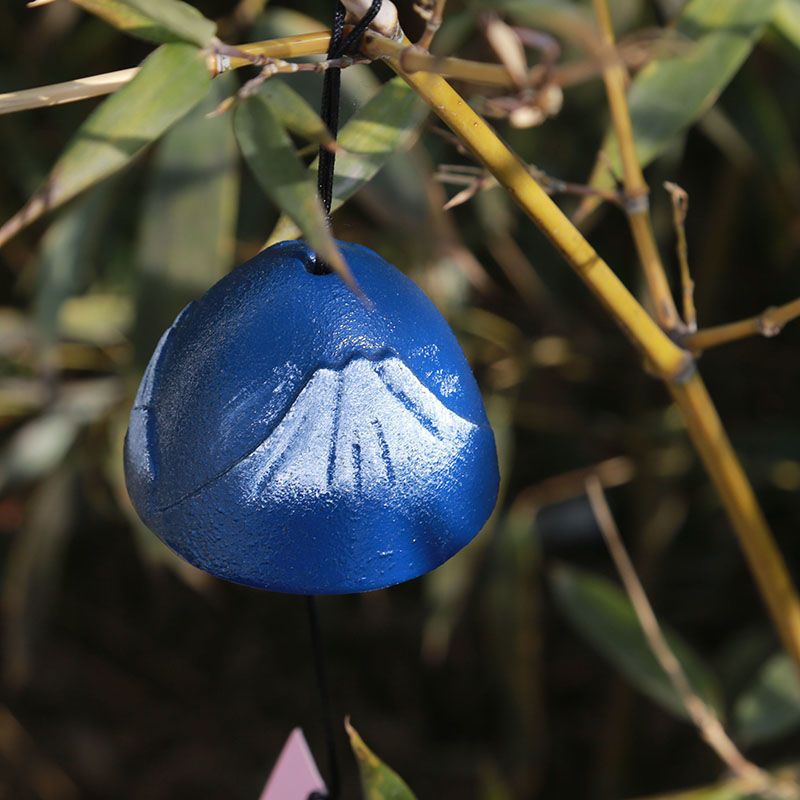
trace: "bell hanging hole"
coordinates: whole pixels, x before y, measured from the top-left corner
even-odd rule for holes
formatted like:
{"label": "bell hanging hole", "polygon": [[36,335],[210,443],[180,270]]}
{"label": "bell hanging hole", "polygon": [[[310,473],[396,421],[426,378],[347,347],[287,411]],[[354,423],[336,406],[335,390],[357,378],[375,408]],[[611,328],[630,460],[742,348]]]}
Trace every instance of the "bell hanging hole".
{"label": "bell hanging hole", "polygon": [[310,251],[307,257],[304,261],[304,266],[306,271],[314,275],[327,275],[332,274],[332,270],[328,264],[314,252]]}

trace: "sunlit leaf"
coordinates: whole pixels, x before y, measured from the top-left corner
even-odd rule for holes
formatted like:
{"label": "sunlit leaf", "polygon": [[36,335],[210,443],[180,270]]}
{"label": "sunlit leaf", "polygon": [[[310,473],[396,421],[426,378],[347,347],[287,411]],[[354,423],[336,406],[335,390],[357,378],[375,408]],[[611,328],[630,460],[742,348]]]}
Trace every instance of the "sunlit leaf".
{"label": "sunlit leaf", "polygon": [[[552,572],[552,583],[557,603],[570,622],[641,691],[670,711],[682,717],[688,716],[680,697],[653,654],[642,631],[632,605],[622,590],[606,579],[596,575],[563,566]],[[720,713],[722,709],[721,695],[715,678],[695,654],[675,635],[665,631],[665,635],[674,654],[682,665],[690,684],[697,695]]]}
{"label": "sunlit leaf", "polygon": [[253,22],[253,34],[255,39],[268,38],[276,38],[294,35],[299,31],[312,32],[327,30],[330,23],[325,23],[293,8],[269,5],[264,12]]}
{"label": "sunlit leaf", "polygon": [[58,328],[61,336],[67,339],[91,344],[97,347],[109,346],[122,342],[132,325],[135,315],[133,299],[127,294],[108,292],[93,292],[66,299],[61,306],[58,318]]}
{"label": "sunlit leaf", "polygon": [[157,146],[150,170],[143,208],[137,261],[141,283],[139,292],[136,341],[146,361],[161,334],[185,304],[201,295],[234,266],[239,187],[239,156],[230,113],[208,118],[207,114],[235,89],[234,76],[224,75],[215,80],[206,99],[166,134]]}
{"label": "sunlit leaf", "polygon": [[121,381],[116,377],[103,377],[78,381],[62,387],[55,401],[51,401],[46,412],[40,416],[29,420],[8,437],[0,451],[0,493],[14,486],[36,480],[54,471],[64,459],[75,441],[81,428],[105,415],[111,406],[120,401]]}
{"label": "sunlit leaf", "polygon": [[[332,210],[337,209],[376,174],[394,152],[409,145],[418,126],[428,112],[411,88],[400,78],[394,78],[383,86],[348,122],[339,133],[338,142],[343,151],[336,157]],[[297,229],[287,217],[281,217],[270,238],[270,243],[297,237]],[[317,161],[311,167],[312,173],[316,174]]]}
{"label": "sunlit leaf", "polygon": [[39,330],[45,338],[53,338],[57,330],[61,305],[66,299],[80,290],[86,275],[86,266],[90,259],[92,249],[103,218],[103,209],[108,200],[108,185],[100,185],[75,202],[50,226],[42,240],[37,273],[38,285],[36,301],[36,313]]}
{"label": "sunlit leaf", "polygon": [[[682,11],[677,24],[677,33],[694,42],[686,51],[672,57],[653,61],[637,74],[628,93],[628,101],[636,149],[640,163],[645,166],[658,156],[683,132],[714,104],[722,91],[750,53],[771,17],[775,0],[732,0],[723,4],[713,0],[690,0]],[[615,135],[610,129],[601,146],[617,176],[622,174],[621,161]],[[607,187],[613,185],[612,177],[605,163],[597,162],[590,181],[594,186]],[[587,213],[600,202],[593,196],[582,203],[582,213]]]}
{"label": "sunlit leaf", "polygon": [[273,78],[264,82],[258,89],[258,94],[267,101],[272,111],[278,118],[285,129],[309,141],[322,145],[330,145],[334,140],[329,130],[313,107],[296,91],[284,81],[278,78]]}
{"label": "sunlit leaf", "polygon": [[667,794],[649,795],[638,800],[761,800],[764,795],[751,793],[743,787],[737,786],[736,781],[730,781],[707,786],[700,787]]}
{"label": "sunlit leaf", "polygon": [[55,469],[63,460],[76,438],[80,428],[80,421],[71,414],[57,410],[32,419],[16,431],[0,453],[0,492],[20,483],[37,479]]}
{"label": "sunlit leaf", "polygon": [[110,24],[128,34],[159,43],[178,41],[190,42],[201,47],[209,46],[216,31],[216,24],[202,15],[196,8],[179,0],[70,0],[75,4],[100,17]]}
{"label": "sunlit leaf", "polygon": [[779,32],[796,47],[800,50],[800,0],[777,0],[773,12],[772,23]]}
{"label": "sunlit leaf", "polygon": [[45,184],[20,211],[0,228],[0,245],[22,228],[48,211],[59,206],[93,185],[121,169],[146,146],[158,138],[201,100],[208,90],[210,79],[204,60],[195,46],[181,43],[161,45],[146,59],[135,78],[102,103],[81,126],[61,154]]}
{"label": "sunlit leaf", "polygon": [[733,716],[737,738],[747,745],[771,740],[800,727],[800,678],[797,672],[797,666],[789,656],[782,653],[772,657],[763,665],[752,684],[747,688],[737,700],[734,707]]}
{"label": "sunlit leaf", "polygon": [[400,776],[393,770],[379,759],[366,745],[347,719],[345,725],[350,741],[351,747],[358,763],[364,800],[415,800],[415,796]]}
{"label": "sunlit leaf", "polygon": [[299,159],[288,135],[264,98],[257,94],[243,100],[236,108],[234,126],[240,149],[262,188],[276,206],[290,218],[314,250],[354,288],[352,276],[329,231],[328,224],[311,175]]}

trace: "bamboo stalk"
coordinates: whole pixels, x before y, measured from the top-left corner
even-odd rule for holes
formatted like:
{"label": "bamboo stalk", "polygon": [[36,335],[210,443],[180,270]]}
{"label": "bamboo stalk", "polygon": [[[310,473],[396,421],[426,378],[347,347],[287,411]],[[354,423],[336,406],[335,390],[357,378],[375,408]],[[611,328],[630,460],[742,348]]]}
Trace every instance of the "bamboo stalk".
{"label": "bamboo stalk", "polygon": [[41,87],[0,94],[0,114],[11,113],[41,107],[48,107],[112,93],[132,79],[138,71],[136,67]]}
{"label": "bamboo stalk", "polygon": [[[330,30],[321,31],[239,45],[232,49],[254,56],[282,59],[325,54],[328,48],[330,40]],[[252,65],[252,61],[248,59],[231,55],[228,69],[234,69],[245,66]]]}
{"label": "bamboo stalk", "polygon": [[657,247],[650,218],[648,197],[649,191],[637,157],[633,132],[626,96],[626,72],[621,61],[616,55],[614,35],[609,9],[606,0],[593,0],[594,11],[600,26],[604,50],[603,65],[603,77],[607,92],[612,119],[619,146],[623,168],[623,180],[628,200],[626,209],[633,238],[653,301],[657,318],[662,326],[669,331],[681,330],[682,325]]}
{"label": "bamboo stalk", "polygon": [[752,488],[733,448],[700,375],[696,373],[686,384],[668,383],[668,387],[683,414],[692,440],[721,498],[736,532],[752,573],[769,610],[784,647],[796,663],[800,666],[800,605],[794,585]]}
{"label": "bamboo stalk", "polygon": [[[68,103],[112,93],[135,77],[139,67],[126,69],[36,88],[0,94],[0,114],[8,113]],[[329,31],[322,31],[241,45],[235,48],[224,48],[234,53],[230,56],[223,52],[209,55],[207,61],[211,75],[215,76],[221,72],[254,64],[250,59],[235,54],[239,52],[258,57],[279,59],[326,54],[330,36]]]}
{"label": "bamboo stalk", "polygon": [[[751,487],[726,434],[700,376],[694,372],[694,361],[688,353],[677,346],[646,312],[575,227],[538,185],[522,162],[510,152],[491,129],[440,76],[427,73],[406,74],[396,60],[388,59],[389,65],[408,82],[492,174],[535,223],[608,310],[645,357],[656,373],[666,382],[686,420],[689,433],[717,490],[742,547],[751,571],[786,650],[800,666],[800,601]],[[372,34],[363,39],[363,52],[370,54]]]}

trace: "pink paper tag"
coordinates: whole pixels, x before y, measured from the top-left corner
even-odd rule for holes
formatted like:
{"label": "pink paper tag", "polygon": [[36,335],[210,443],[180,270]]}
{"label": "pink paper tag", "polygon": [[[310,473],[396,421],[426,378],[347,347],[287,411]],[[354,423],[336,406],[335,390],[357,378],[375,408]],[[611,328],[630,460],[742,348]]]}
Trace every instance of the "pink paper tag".
{"label": "pink paper tag", "polygon": [[259,800],[306,800],[313,791],[327,794],[327,790],[301,729],[296,727],[289,736],[279,756],[271,774],[261,795]]}

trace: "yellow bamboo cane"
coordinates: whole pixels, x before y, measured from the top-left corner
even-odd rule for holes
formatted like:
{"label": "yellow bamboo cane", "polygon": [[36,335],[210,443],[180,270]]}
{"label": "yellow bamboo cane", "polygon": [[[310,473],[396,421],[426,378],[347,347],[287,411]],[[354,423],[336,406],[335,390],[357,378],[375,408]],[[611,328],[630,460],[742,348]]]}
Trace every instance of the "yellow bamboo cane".
{"label": "yellow bamboo cane", "polygon": [[[495,177],[564,257],[569,264],[606,307],[649,362],[650,367],[665,381],[684,417],[692,440],[718,492],[738,537],[752,573],[784,646],[800,666],[800,600],[752,489],[726,434],[712,401],[694,365],[691,355],[677,346],[646,312],[575,227],[534,180],[526,167],[501,141],[494,132],[440,76],[421,72],[406,74],[396,60],[388,58],[388,65],[406,80]],[[363,50],[370,56],[371,33],[364,37]]]}

